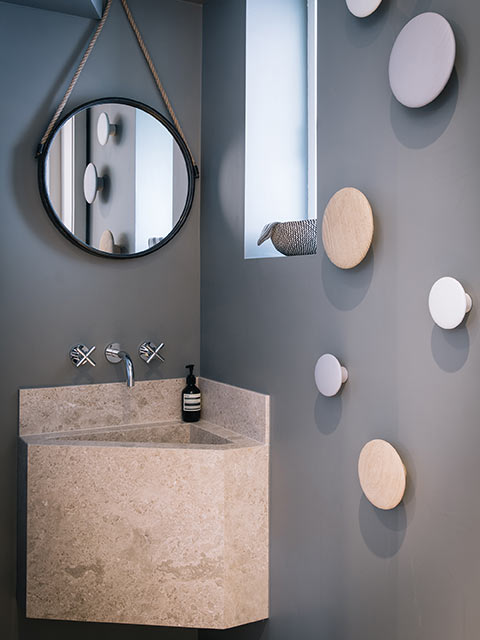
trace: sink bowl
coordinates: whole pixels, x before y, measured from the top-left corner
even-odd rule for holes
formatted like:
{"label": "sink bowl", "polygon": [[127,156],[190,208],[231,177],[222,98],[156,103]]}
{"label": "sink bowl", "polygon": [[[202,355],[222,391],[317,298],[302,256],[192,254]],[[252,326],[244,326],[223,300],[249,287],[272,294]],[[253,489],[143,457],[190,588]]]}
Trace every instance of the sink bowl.
{"label": "sink bowl", "polygon": [[89,430],[85,432],[80,431],[73,434],[56,435],[51,439],[67,441],[98,442],[141,443],[164,444],[185,444],[208,445],[218,445],[233,444],[233,440],[222,437],[209,430],[208,423],[202,423],[203,427],[180,422],[173,423],[125,427],[121,429],[105,429]]}
{"label": "sink bowl", "polygon": [[27,617],[169,626],[224,629],[268,618],[268,499],[269,397],[202,378],[198,381],[203,393],[202,420],[194,424],[182,423],[179,400],[184,380],[138,382],[132,390],[118,384],[20,390],[20,450],[27,525],[24,534],[25,602]]}

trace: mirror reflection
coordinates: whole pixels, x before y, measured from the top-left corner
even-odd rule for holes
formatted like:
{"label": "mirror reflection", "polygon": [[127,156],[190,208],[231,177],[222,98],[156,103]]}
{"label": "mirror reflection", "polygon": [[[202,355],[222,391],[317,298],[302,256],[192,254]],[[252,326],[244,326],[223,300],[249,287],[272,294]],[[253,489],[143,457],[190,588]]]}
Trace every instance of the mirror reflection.
{"label": "mirror reflection", "polygon": [[103,103],[85,107],[67,119],[54,135],[45,160],[44,187],[52,212],[78,241],[96,250],[115,255],[133,255],[161,244],[181,225],[191,203],[192,187],[186,157],[175,137],[163,122],[142,109],[127,104]]}

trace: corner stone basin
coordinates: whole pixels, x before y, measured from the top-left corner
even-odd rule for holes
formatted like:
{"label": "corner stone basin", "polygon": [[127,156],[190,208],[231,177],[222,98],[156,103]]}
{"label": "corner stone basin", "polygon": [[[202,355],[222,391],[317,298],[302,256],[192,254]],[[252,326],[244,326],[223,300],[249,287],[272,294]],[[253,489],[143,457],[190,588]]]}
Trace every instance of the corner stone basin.
{"label": "corner stone basin", "polygon": [[268,618],[268,488],[269,396],[200,378],[199,383],[203,393],[202,421],[194,424],[182,423],[180,413],[181,379],[139,382],[129,390],[122,383],[20,390],[20,451],[27,524],[24,543],[26,617],[220,629]]}
{"label": "corner stone basin", "polygon": [[219,430],[225,436],[230,435],[227,429],[221,429],[204,421],[196,425],[191,425],[181,422],[176,422],[147,426],[132,426],[113,430],[109,429],[102,429],[81,431],[66,435],[53,437],[57,440],[68,440],[98,442],[120,442],[132,444],[138,443],[218,445],[231,444],[239,437],[232,433],[230,440],[214,432]]}

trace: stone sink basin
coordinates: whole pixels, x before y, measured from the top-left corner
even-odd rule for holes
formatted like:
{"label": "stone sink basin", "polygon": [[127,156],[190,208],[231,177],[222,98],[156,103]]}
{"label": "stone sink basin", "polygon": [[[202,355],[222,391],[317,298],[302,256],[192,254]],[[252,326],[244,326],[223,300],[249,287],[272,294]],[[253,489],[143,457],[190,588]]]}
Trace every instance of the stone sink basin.
{"label": "stone sink basin", "polygon": [[180,413],[181,379],[138,382],[132,390],[119,383],[20,390],[20,424],[21,500],[25,506],[26,526],[20,546],[24,568],[24,595],[27,617],[55,619],[223,629],[268,618],[268,500],[269,396],[204,379],[198,379],[203,395],[202,420],[193,424],[182,423]]}
{"label": "stone sink basin", "polygon": [[65,441],[113,442],[131,444],[149,443],[156,444],[170,444],[177,445],[181,444],[196,445],[231,445],[242,439],[239,435],[204,421],[192,425],[179,421],[144,426],[134,425],[115,429],[105,428],[77,431],[73,434],[53,435],[49,439]]}

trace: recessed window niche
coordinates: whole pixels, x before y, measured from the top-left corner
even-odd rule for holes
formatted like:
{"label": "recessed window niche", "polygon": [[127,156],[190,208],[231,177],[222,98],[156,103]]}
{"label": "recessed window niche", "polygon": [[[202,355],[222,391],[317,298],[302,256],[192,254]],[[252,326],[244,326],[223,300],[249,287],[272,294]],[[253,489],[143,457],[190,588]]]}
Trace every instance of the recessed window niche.
{"label": "recessed window niche", "polygon": [[[294,244],[307,241],[306,236],[310,237],[310,244],[299,253],[316,253],[316,153],[317,84],[316,75],[317,27],[317,0],[246,0],[246,85],[245,136],[245,258],[275,257],[284,255],[275,248],[273,230],[265,225],[294,221],[315,221],[299,225],[277,227],[277,238],[281,228],[283,237],[292,231]],[[258,244],[263,232],[264,242]]]}

